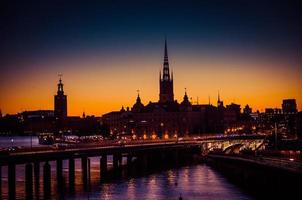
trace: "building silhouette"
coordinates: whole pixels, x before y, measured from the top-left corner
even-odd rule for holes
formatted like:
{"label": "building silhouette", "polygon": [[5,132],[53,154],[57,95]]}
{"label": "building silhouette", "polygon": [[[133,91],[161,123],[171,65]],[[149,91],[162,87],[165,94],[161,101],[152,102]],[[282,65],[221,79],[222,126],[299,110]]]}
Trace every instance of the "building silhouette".
{"label": "building silhouette", "polygon": [[296,100],[294,99],[284,99],[282,105],[282,112],[285,114],[293,114],[297,113],[297,107]]}
{"label": "building silhouette", "polygon": [[170,77],[169,61],[168,58],[167,41],[165,40],[164,59],[163,65],[163,69],[162,76],[160,71],[159,83],[160,81],[160,87],[159,102],[161,103],[172,102],[174,101],[173,84],[173,71]]}
{"label": "building silhouette", "polygon": [[[218,109],[214,106],[206,104],[202,105],[201,104],[193,105],[185,89],[184,95],[182,100],[179,104],[174,98],[173,85],[173,75],[170,71],[168,55],[167,41],[165,39],[164,52],[164,56],[162,70],[160,71],[159,84],[160,89],[158,102],[150,102],[144,106],[139,93],[136,98],[136,101],[131,108],[124,109],[123,106],[120,111],[114,111],[103,115],[102,118],[103,123],[109,126],[111,134],[116,135],[132,135],[134,134],[140,137],[151,137],[155,135],[158,137],[168,137],[183,136],[192,133],[219,132],[223,132],[222,120],[219,121]],[[219,96],[218,100],[219,106],[224,108]],[[221,112],[225,111],[221,108]]]}
{"label": "building silhouette", "polygon": [[54,111],[56,119],[60,121],[65,120],[63,119],[67,117],[67,95],[64,94],[64,92],[62,80],[60,75],[59,83],[57,85],[57,93],[54,97]]}

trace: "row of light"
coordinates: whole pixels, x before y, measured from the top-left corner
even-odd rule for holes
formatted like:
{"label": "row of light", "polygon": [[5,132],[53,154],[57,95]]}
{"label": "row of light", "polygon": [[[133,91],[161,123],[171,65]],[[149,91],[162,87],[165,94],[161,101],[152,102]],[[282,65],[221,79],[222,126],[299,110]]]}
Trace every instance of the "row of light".
{"label": "row of light", "polygon": [[[151,139],[155,140],[156,139],[159,137],[157,135],[153,133],[151,136]],[[165,134],[164,135],[164,139],[169,139],[169,135],[167,133]],[[148,138],[147,134],[143,134],[143,138],[144,140],[148,139]],[[133,140],[136,140],[137,139],[137,135],[133,134],[132,137]],[[177,138],[178,136],[179,135],[175,134],[174,133],[173,138]]]}
{"label": "row of light", "polygon": [[[244,128],[244,126],[240,126],[240,127],[233,128],[229,128],[224,132],[226,133],[230,133],[243,130]],[[252,130],[256,130],[256,126],[252,126]]]}

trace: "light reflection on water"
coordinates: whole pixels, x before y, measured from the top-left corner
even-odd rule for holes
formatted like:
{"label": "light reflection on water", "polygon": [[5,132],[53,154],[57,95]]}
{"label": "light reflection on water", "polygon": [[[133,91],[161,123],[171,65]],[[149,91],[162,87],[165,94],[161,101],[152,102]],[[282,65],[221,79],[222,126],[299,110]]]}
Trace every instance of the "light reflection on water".
{"label": "light reflection on water", "polygon": [[[207,165],[198,165],[188,166],[176,169],[165,170],[161,172],[155,172],[148,175],[140,176],[115,178],[109,181],[104,181],[100,182],[100,178],[99,165],[100,161],[98,157],[93,157],[91,160],[91,180],[87,190],[85,190],[82,182],[81,171],[81,163],[80,159],[76,159],[75,164],[75,185],[74,192],[70,192],[68,184],[68,161],[63,161],[64,191],[59,193],[56,183],[56,162],[50,162],[51,165],[52,183],[51,199],[102,199],[106,200],[117,199],[142,200],[140,199],[163,200],[177,200],[181,193],[184,200],[214,199],[216,200],[223,199],[251,199],[251,198]],[[16,173],[17,199],[25,199],[24,190],[24,165],[18,165]],[[2,198],[7,199],[7,167],[2,167]],[[43,199],[43,162],[40,165],[40,199]],[[112,169],[112,157],[108,156],[108,167]]]}

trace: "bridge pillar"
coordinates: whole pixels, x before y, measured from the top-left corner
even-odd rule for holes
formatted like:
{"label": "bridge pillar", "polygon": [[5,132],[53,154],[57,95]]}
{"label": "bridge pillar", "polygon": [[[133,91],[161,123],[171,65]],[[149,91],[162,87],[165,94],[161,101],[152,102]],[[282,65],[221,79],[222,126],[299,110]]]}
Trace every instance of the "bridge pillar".
{"label": "bridge pillar", "polygon": [[2,166],[0,166],[0,199],[2,199]]}
{"label": "bridge pillar", "polygon": [[105,154],[101,156],[100,163],[100,169],[101,175],[105,175],[105,174],[107,171],[107,154],[106,156]]}
{"label": "bridge pillar", "polygon": [[58,186],[62,185],[63,177],[63,166],[62,159],[61,161],[60,159],[56,161],[56,166],[57,180]]}
{"label": "bridge pillar", "polygon": [[129,154],[127,156],[127,166],[130,166],[132,163],[132,156],[133,155]]}
{"label": "bridge pillar", "polygon": [[87,157],[82,157],[81,160],[82,174],[82,180],[85,185],[87,182],[87,166],[88,168],[87,164],[88,160]]}
{"label": "bridge pillar", "polygon": [[145,153],[139,153],[137,158],[138,164],[138,171],[141,172],[142,172],[147,168],[148,164],[148,155]]}
{"label": "bridge pillar", "polygon": [[119,165],[119,155],[117,154],[113,154],[113,167],[114,169],[118,169]]}
{"label": "bridge pillar", "polygon": [[44,164],[43,169],[43,175],[44,191],[44,195],[45,199],[48,199],[50,197],[51,191],[51,167],[49,163],[48,162],[48,161]]}
{"label": "bridge pillar", "polygon": [[175,150],[174,152],[173,150],[173,160],[176,165],[180,164],[179,163],[179,150]]}
{"label": "bridge pillar", "polygon": [[8,189],[9,199],[15,199],[16,191],[16,176],[15,172],[16,168],[15,164],[11,164],[11,162],[8,166]]}
{"label": "bridge pillar", "polygon": [[75,181],[75,160],[72,158],[70,158],[69,161],[69,183],[70,189],[73,188]]}
{"label": "bridge pillar", "polygon": [[88,157],[87,162],[87,167],[88,181],[90,182],[91,175],[91,171],[90,167],[91,163],[91,161]]}
{"label": "bridge pillar", "polygon": [[118,154],[118,162],[120,164],[118,164],[120,168],[122,165],[122,161],[123,159],[122,154]]}
{"label": "bridge pillar", "polygon": [[25,187],[26,199],[33,199],[33,168],[31,163],[27,163],[29,164],[26,164],[25,169]]}
{"label": "bridge pillar", "polygon": [[34,174],[35,186],[34,184],[35,189],[35,193],[37,197],[37,200],[39,195],[40,177],[40,163],[38,162],[34,162]]}

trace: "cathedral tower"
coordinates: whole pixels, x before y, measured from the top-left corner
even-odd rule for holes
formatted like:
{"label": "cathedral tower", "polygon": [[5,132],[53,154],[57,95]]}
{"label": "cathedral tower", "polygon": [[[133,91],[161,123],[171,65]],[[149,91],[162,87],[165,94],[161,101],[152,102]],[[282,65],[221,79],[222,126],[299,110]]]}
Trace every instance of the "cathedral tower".
{"label": "cathedral tower", "polygon": [[164,58],[163,67],[163,74],[161,77],[161,71],[160,74],[160,80],[159,78],[160,83],[160,87],[159,102],[161,103],[172,102],[174,101],[173,86],[173,71],[171,76],[170,77],[169,66],[168,54],[167,45],[167,41],[165,40]]}

